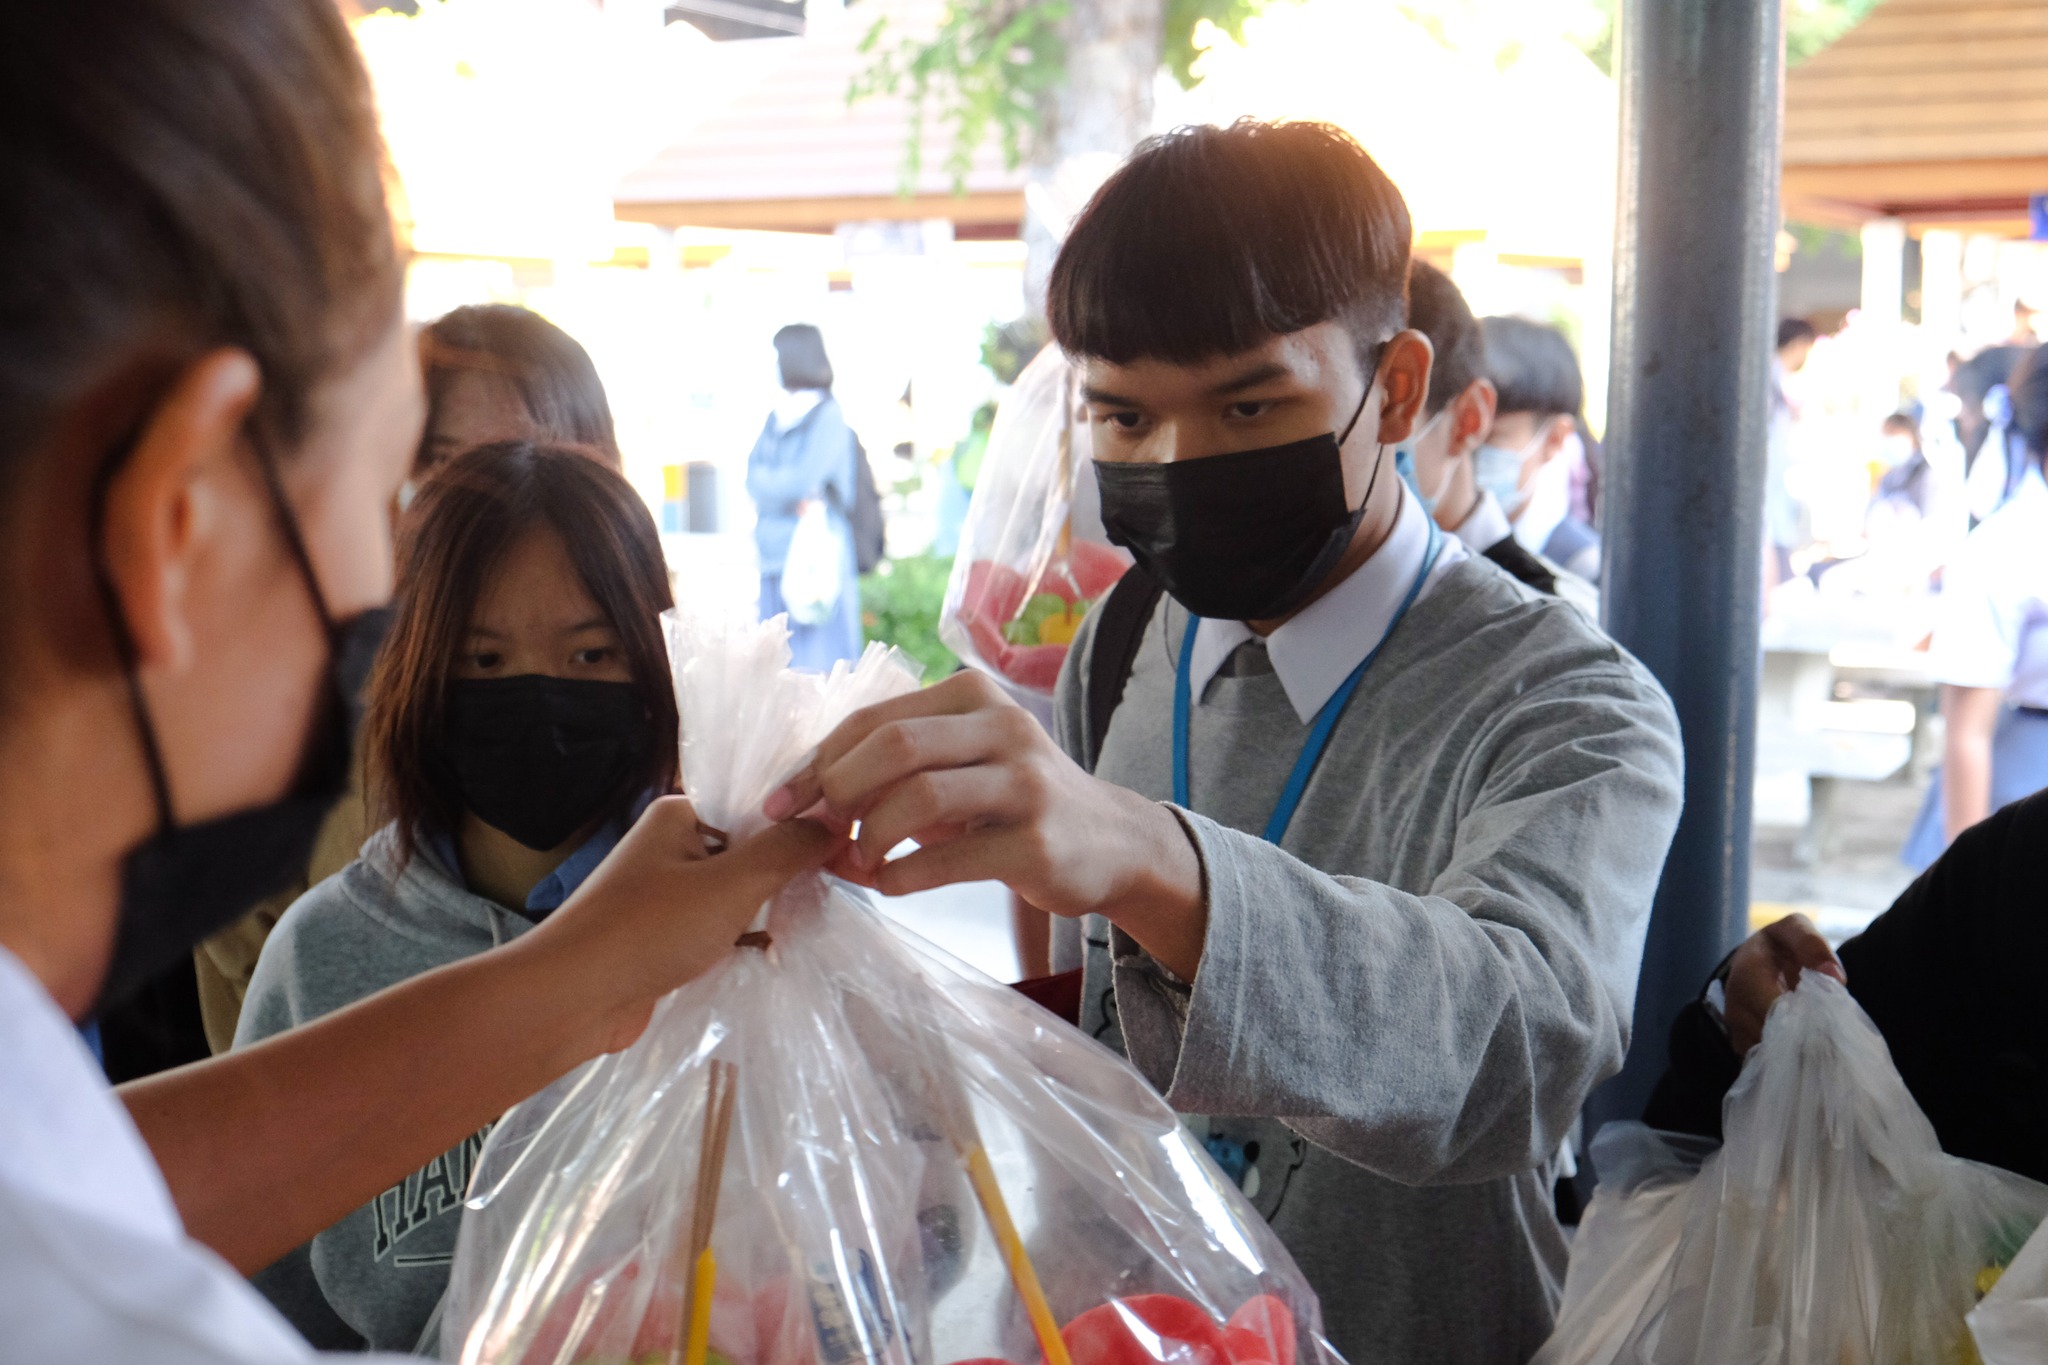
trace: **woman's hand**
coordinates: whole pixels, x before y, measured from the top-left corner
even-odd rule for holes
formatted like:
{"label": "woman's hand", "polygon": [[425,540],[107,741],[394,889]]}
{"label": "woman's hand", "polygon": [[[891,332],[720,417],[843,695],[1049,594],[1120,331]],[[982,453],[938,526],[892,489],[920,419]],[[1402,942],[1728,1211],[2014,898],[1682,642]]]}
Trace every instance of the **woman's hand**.
{"label": "woman's hand", "polygon": [[246,1273],[260,1269],[588,1058],[630,1044],[642,1031],[658,998],[718,963],[758,908],[793,877],[820,866],[846,843],[815,822],[790,821],[713,857],[693,811],[680,797],[655,803],[572,898],[537,928],[507,945],[426,973],[259,1044],[124,1086],[120,1094],[157,1158],[189,1231]]}
{"label": "woman's hand", "polygon": [[667,992],[703,973],[722,958],[759,909],[796,875],[819,868],[845,847],[844,837],[813,821],[787,821],[726,849],[718,832],[704,829],[687,799],[674,795],[656,800],[580,888],[539,928],[517,941],[531,950],[563,955],[576,969],[571,979],[605,1021],[600,1050],[611,1052],[630,1045],[645,1026],[654,1003]]}
{"label": "woman's hand", "polygon": [[1734,952],[1725,984],[1726,1006],[1724,1015],[1732,1048],[1742,1057],[1760,1041],[1766,1014],[1777,999],[1796,985],[1803,970],[1817,970],[1846,984],[1846,972],[1830,947],[1807,916],[1794,913],[1755,933]]}

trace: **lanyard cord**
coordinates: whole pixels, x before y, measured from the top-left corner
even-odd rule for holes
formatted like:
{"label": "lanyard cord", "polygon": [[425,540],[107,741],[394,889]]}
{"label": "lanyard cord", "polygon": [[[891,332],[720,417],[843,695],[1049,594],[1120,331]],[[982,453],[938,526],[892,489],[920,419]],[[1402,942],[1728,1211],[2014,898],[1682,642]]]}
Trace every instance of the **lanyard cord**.
{"label": "lanyard cord", "polygon": [[[1440,554],[1442,534],[1432,520],[1429,524],[1430,540],[1422,565],[1382,636],[1319,711],[1262,836],[1277,847],[1286,833],[1339,720],[1370,666],[1417,599]],[[1189,616],[1177,667],[1174,703],[1173,779],[1175,804],[1191,810],[1189,771],[1189,741],[1192,705],[1191,670],[1194,643],[1202,618]]]}

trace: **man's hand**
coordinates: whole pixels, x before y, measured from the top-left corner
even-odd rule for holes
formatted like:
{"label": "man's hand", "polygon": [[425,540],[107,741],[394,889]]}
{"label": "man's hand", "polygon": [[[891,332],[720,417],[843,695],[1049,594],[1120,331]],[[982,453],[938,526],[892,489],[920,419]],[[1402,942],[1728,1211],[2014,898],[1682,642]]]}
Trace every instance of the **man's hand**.
{"label": "man's hand", "polygon": [[517,941],[533,950],[560,953],[564,963],[584,972],[585,998],[606,1026],[605,1051],[629,1046],[644,1027],[654,1002],[668,992],[703,973],[725,956],[759,909],[796,875],[819,868],[846,846],[843,837],[810,820],[778,824],[715,855],[689,802],[678,795],[656,799],[580,888],[539,928]]}
{"label": "man's hand", "polygon": [[[860,821],[859,837],[833,865],[836,873],[892,896],[965,881],[997,879],[1041,910],[1068,917],[1102,912],[1168,967],[1191,980],[1199,964],[1206,921],[1199,860],[1180,822],[1167,808],[1085,773],[1062,753],[1033,718],[983,675],[966,670],[929,689],[857,712],[825,739],[813,764],[770,798],[764,810],[775,820],[819,808],[827,818]],[[905,840],[917,841],[919,850],[892,862],[886,855]]]}
{"label": "man's hand", "polygon": [[1838,959],[1810,920],[1802,914],[1792,914],[1755,933],[1735,951],[1725,985],[1726,1001],[1725,1018],[1732,1047],[1739,1056],[1746,1055],[1760,1040],[1765,1018],[1773,1002],[1796,985],[1803,970],[1817,970],[1846,984],[1846,974]]}

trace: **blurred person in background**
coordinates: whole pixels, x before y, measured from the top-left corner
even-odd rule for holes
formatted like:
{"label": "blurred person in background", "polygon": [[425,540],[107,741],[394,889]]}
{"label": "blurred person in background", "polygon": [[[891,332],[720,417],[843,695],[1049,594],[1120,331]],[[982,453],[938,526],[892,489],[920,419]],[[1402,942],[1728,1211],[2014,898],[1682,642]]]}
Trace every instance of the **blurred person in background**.
{"label": "blurred person in background", "polygon": [[[427,473],[456,454],[493,441],[526,440],[572,447],[616,472],[623,467],[606,392],[587,351],[567,333],[531,310],[506,304],[460,306],[421,329],[418,340],[427,407],[426,420],[399,503],[408,506]],[[363,790],[361,755],[351,765],[351,790],[327,818],[305,877],[202,944],[193,957],[198,1019],[192,1019],[185,983],[175,979],[151,991],[145,1006],[156,1018],[145,1022],[133,1009],[102,1026],[111,1042],[106,1065],[116,1083],[229,1049],[257,958],[274,924],[296,898],[352,861],[374,828]]]}
{"label": "blurred person in background", "polygon": [[1567,340],[1556,327],[1516,317],[1496,316],[1481,321],[1486,373],[1498,395],[1493,425],[1473,457],[1476,482],[1499,502],[1521,544],[1589,582],[1598,581],[1600,540],[1595,529],[1571,513],[1574,466],[1587,454],[1578,436],[1585,392],[1578,361]]}
{"label": "blurred person in background", "polygon": [[1514,535],[1509,519],[1494,492],[1480,487],[1475,475],[1475,453],[1482,448],[1495,421],[1496,389],[1485,373],[1486,349],[1480,326],[1450,276],[1424,260],[1411,263],[1409,282],[1409,325],[1429,338],[1435,353],[1418,429],[1396,448],[1397,469],[1439,526],[1525,584],[1541,592],[1563,597],[1597,620],[1597,593],[1591,584],[1525,547]]}
{"label": "blurred person in background", "polygon": [[420,346],[429,410],[413,472],[416,481],[447,458],[488,443],[523,440],[578,447],[617,473],[624,469],[605,388],[587,351],[567,333],[537,313],[511,304],[485,304],[459,307],[421,329]]}
{"label": "blurred person in background", "polygon": [[[678,719],[659,614],[672,604],[660,539],[646,505],[624,479],[573,449],[515,441],[485,445],[448,460],[424,483],[405,535],[393,630],[369,685],[365,737],[379,827],[353,862],[294,901],[264,945],[234,1042],[246,1048],[400,982],[513,940],[548,918],[600,862],[651,798],[674,786]],[[253,1278],[257,1286],[310,1342],[326,1348],[414,1350],[446,1285],[469,1174],[485,1134],[477,1132]]]}
{"label": "blurred person in background", "polygon": [[1944,572],[1928,666],[1941,691],[1945,731],[1943,756],[1902,855],[1909,866],[1924,870],[1958,834],[2004,805],[2048,785],[2048,552],[2048,483],[2043,480],[2041,451],[2048,448],[2048,366],[2037,349],[2012,374],[2010,419],[1993,438],[2021,455],[2025,467],[2012,495],[1971,532]]}
{"label": "blurred person in background", "polygon": [[2030,453],[2012,441],[2013,409],[2009,383],[2020,365],[2033,351],[2029,347],[2005,345],[1990,347],[1958,366],[1949,383],[1960,402],[1955,424],[1965,455],[1965,496],[1971,526],[1985,520],[2016,491],[2030,464]]}
{"label": "blurred person in background", "polygon": [[1778,324],[1772,374],[1770,414],[1767,436],[1764,505],[1765,527],[1765,592],[1794,576],[1791,555],[1807,541],[1807,512],[1790,487],[1797,410],[1787,390],[1787,377],[1803,368],[1817,340],[1817,330],[1805,318],[1785,318]]}
{"label": "blurred person in background", "polygon": [[773,338],[785,397],[772,410],[748,460],[747,487],[756,507],[755,539],[760,571],[759,617],[764,620],[789,610],[781,582],[800,519],[809,504],[821,503],[843,559],[839,593],[822,620],[808,623],[790,619],[793,666],[824,673],[837,661],[857,659],[862,643],[856,561],[848,519],[856,494],[858,446],[831,391],[834,374],[818,327],[795,323],[779,330]]}

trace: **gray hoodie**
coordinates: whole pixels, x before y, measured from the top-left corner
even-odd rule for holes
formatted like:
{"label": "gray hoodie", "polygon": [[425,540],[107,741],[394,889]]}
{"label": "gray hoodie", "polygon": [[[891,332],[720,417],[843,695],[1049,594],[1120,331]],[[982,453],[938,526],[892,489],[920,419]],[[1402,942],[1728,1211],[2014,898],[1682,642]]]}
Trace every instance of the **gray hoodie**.
{"label": "gray hoodie", "polygon": [[[395,827],[388,826],[370,837],[357,860],[309,890],[285,912],[262,951],[237,1028],[235,1045],[246,1046],[357,1001],[385,987],[507,942],[531,926],[531,920],[469,891],[431,840],[424,840],[409,863],[399,869]],[[413,1351],[445,1289],[469,1175],[485,1134],[479,1132],[254,1277],[257,1286],[317,1347]]]}

